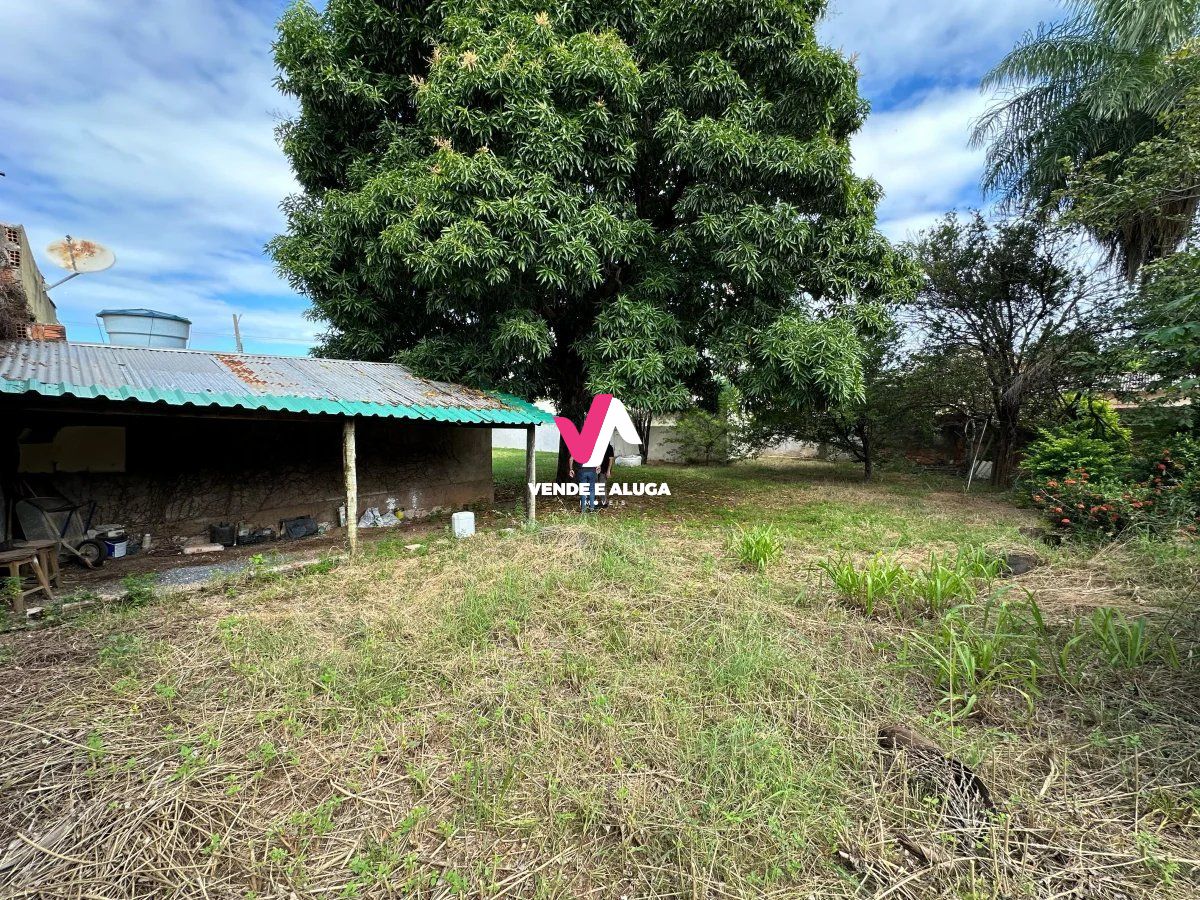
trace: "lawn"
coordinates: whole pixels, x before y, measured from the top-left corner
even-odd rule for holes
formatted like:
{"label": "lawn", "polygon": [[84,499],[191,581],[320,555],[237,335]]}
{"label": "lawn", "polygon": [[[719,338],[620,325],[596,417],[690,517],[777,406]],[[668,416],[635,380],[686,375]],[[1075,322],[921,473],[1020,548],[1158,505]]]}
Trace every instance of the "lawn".
{"label": "lawn", "polygon": [[[0,895],[46,897],[961,897],[1195,897],[1200,889],[1197,675],[1191,659],[1197,555],[1191,546],[1132,542],[1099,550],[1050,548],[1020,531],[1035,519],[995,492],[963,493],[960,481],[892,473],[867,486],[852,468],[812,463],[624,470],[620,476],[670,484],[671,497],[635,499],[585,518],[556,500],[541,501],[539,528],[486,532],[458,544],[436,537],[373,543],[357,562],[327,561],[300,573],[255,572],[179,600],[137,596],[61,626],[1,637]],[[948,753],[883,753],[879,730],[898,723],[913,728]],[[522,490],[523,454],[496,451],[498,502],[511,504]],[[1035,553],[1041,564],[1019,577],[1001,578],[996,561],[1010,552]],[[989,792],[992,809],[964,798],[961,762]]]}

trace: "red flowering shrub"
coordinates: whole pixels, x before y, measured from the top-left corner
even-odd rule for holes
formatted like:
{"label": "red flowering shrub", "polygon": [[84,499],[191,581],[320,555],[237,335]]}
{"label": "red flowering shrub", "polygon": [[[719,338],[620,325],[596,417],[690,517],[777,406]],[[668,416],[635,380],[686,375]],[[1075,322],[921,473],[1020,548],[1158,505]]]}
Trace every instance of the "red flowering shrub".
{"label": "red flowering shrub", "polygon": [[1167,450],[1163,456],[1153,464],[1153,475],[1142,481],[1130,482],[1108,479],[1092,482],[1088,472],[1080,470],[1062,479],[1047,479],[1032,490],[1031,497],[1033,502],[1058,529],[1083,536],[1112,537],[1131,528],[1164,535],[1180,530],[1194,534],[1200,526],[1200,497],[1195,489],[1197,481],[1191,474],[1175,467]]}

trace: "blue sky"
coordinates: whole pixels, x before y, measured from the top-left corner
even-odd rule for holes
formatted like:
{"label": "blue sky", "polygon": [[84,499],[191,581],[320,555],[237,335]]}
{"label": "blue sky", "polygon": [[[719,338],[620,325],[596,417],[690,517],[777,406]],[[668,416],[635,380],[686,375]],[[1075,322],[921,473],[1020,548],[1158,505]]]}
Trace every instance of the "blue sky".
{"label": "blue sky", "polygon": [[[41,248],[66,233],[100,240],[117,252],[117,267],[64,284],[52,294],[73,340],[97,340],[95,313],[105,307],[146,306],[186,315],[194,321],[192,347],[232,349],[232,314],[240,313],[249,352],[304,354],[321,326],[302,317],[306,304],[277,277],[262,245],[283,226],[278,204],[295,187],[290,171],[273,138],[273,128],[293,107],[274,90],[270,42],[283,2],[241,0],[6,0],[3,79],[0,101],[0,220],[25,224],[49,280],[55,280]],[[880,209],[881,228],[892,238],[903,238],[950,209],[977,205],[981,153],[966,147],[971,122],[988,104],[977,88],[979,77],[1028,29],[1061,11],[1049,0],[833,0],[820,32],[826,42],[856,56],[873,113],[854,145],[856,171],[879,179],[887,195]]]}

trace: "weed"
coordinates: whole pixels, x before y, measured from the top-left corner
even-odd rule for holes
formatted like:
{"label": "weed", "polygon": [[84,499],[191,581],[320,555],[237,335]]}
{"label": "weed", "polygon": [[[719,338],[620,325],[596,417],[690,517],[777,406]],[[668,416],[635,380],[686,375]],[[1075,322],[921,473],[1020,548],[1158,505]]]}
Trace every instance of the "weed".
{"label": "weed", "polygon": [[1173,859],[1168,855],[1162,852],[1159,837],[1156,833],[1149,831],[1139,831],[1135,836],[1135,843],[1138,849],[1142,854],[1142,861],[1148,872],[1152,874],[1161,885],[1166,886],[1172,885],[1180,869],[1180,863]]}
{"label": "weed", "polygon": [[98,731],[92,731],[87,736],[85,740],[85,745],[88,751],[89,757],[94,766],[105,756],[105,749],[103,739],[101,735]]}
{"label": "weed", "polygon": [[144,652],[145,642],[141,636],[117,632],[105,636],[99,650],[99,658],[101,665],[122,672],[131,672],[134,668],[136,661]]}
{"label": "weed", "polygon": [[985,581],[991,581],[997,578],[1001,572],[1005,563],[1004,559],[991,553],[986,547],[972,544],[967,544],[959,547],[956,556],[954,567],[956,571],[968,577]]}
{"label": "weed", "polygon": [[929,673],[944,695],[941,703],[951,715],[970,715],[981,696],[999,689],[1015,691],[1032,710],[1034,700],[1039,694],[1039,680],[1045,669],[1041,651],[1045,628],[1040,611],[1033,600],[1023,602],[990,602],[981,606],[963,605],[946,612],[933,634],[913,633],[906,638],[902,652],[906,660]]}
{"label": "weed", "polygon": [[121,600],[123,604],[135,608],[144,606],[156,600],[155,583],[155,576],[151,574],[132,574],[122,578],[122,586],[124,590]]}
{"label": "weed", "polygon": [[154,691],[157,696],[165,700],[174,700],[178,695],[178,691],[175,686],[162,682],[154,684]]}
{"label": "weed", "polygon": [[293,814],[290,819],[290,823],[302,831],[306,830],[317,836],[323,836],[334,830],[334,815],[346,798],[337,796],[326,799],[311,811],[304,811]]}
{"label": "weed", "polygon": [[906,588],[909,581],[908,574],[898,562],[890,557],[873,557],[862,569],[856,568],[853,562],[846,557],[820,563],[819,567],[830,579],[841,594],[858,607],[869,617],[873,616],[880,602],[892,602],[900,592]]}
{"label": "weed", "polygon": [[1102,607],[1095,610],[1089,622],[1091,640],[1103,660],[1114,667],[1128,669],[1139,667],[1155,656],[1169,663],[1177,659],[1173,643],[1164,637],[1160,639],[1160,647],[1155,647],[1148,632],[1146,618],[1140,618],[1130,621],[1120,611],[1107,607]]}
{"label": "weed", "polygon": [[772,524],[756,526],[748,530],[739,530],[735,537],[734,544],[737,557],[743,565],[763,571],[772,563],[778,560],[782,553],[782,544],[779,530]]}
{"label": "weed", "polygon": [[848,557],[820,563],[819,567],[830,579],[841,594],[871,618],[883,605],[898,618],[912,618],[922,615],[941,615],[955,603],[973,600],[977,593],[976,582],[991,582],[998,574],[1003,562],[977,545],[963,545],[953,557],[931,554],[928,566],[916,574],[909,574],[893,557],[875,556],[859,569]]}
{"label": "weed", "polygon": [[910,581],[909,589],[913,597],[922,603],[929,615],[941,615],[957,602],[974,600],[976,590],[971,572],[975,570],[974,562],[968,561],[965,569],[959,567],[963,560],[961,556],[948,559],[937,554],[931,554],[928,566]]}

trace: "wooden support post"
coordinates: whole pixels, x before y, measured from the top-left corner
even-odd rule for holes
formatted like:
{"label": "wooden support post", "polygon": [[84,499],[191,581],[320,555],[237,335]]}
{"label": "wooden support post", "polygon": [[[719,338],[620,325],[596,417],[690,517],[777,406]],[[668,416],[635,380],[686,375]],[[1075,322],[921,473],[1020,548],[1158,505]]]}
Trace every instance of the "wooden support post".
{"label": "wooden support post", "polygon": [[534,492],[534,486],[536,482],[536,425],[527,425],[526,430],[526,517],[529,524],[536,523],[536,496]]}
{"label": "wooden support post", "polygon": [[357,553],[357,510],[356,437],[355,418],[348,417],[344,420],[343,441],[343,457],[345,484],[346,521],[350,555]]}

